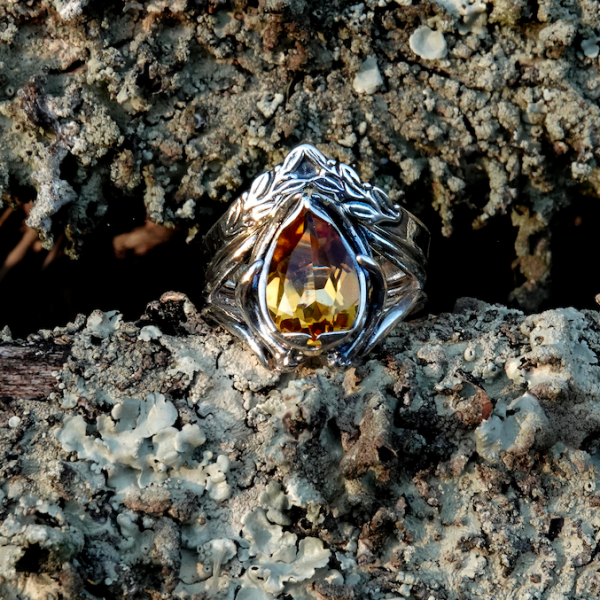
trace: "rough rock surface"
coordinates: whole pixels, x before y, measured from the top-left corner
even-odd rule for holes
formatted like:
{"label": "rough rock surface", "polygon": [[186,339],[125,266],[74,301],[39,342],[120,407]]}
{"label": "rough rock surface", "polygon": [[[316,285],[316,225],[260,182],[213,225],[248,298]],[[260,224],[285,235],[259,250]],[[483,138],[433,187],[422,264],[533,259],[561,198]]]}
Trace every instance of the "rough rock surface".
{"label": "rough rock surface", "polygon": [[[27,346],[71,348],[68,360],[55,374],[55,391],[38,398],[0,392],[0,597],[4,600],[30,599],[128,598],[217,600],[374,600],[412,598],[423,600],[518,599],[585,600],[600,597],[600,492],[597,488],[600,463],[600,314],[563,308],[533,316],[467,299],[459,301],[454,312],[403,323],[361,366],[339,373],[317,365],[280,376],[262,369],[250,351],[227,334],[207,326],[185,296],[172,293],[152,304],[137,323],[124,322],[117,313],[95,313],[68,326],[30,336]],[[0,361],[19,345],[3,333]]]}
{"label": "rough rock surface", "polygon": [[437,210],[444,235],[451,235],[456,211],[480,228],[496,216],[509,213],[517,230],[514,268],[518,275],[513,298],[530,311],[547,297],[550,268],[549,223],[575,194],[599,195],[598,145],[600,81],[599,64],[600,4],[595,0],[368,0],[361,2],[302,0],[154,0],[147,2],[89,2],[85,0],[3,0],[0,4],[0,191],[6,204],[35,199],[28,221],[49,249],[63,231],[70,255],[77,256],[83,237],[101,221],[107,210],[144,202],[150,220],[187,229],[191,239],[222,211],[215,203],[231,199],[258,174],[280,162],[289,149],[306,140],[328,155],[356,165],[363,178],[384,188],[418,214]]}

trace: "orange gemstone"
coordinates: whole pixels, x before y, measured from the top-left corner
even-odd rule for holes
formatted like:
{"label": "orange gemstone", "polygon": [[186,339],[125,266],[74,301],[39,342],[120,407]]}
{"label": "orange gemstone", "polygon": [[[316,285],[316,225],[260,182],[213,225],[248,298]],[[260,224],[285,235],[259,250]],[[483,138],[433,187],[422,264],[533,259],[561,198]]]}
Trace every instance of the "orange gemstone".
{"label": "orange gemstone", "polygon": [[295,219],[285,227],[276,243],[269,269],[266,293],[267,304],[271,318],[281,333],[304,333],[310,335],[309,346],[318,347],[322,344],[317,338],[321,333],[345,331],[351,329],[357,317],[360,295],[360,287],[357,267],[335,227],[304,207]]}

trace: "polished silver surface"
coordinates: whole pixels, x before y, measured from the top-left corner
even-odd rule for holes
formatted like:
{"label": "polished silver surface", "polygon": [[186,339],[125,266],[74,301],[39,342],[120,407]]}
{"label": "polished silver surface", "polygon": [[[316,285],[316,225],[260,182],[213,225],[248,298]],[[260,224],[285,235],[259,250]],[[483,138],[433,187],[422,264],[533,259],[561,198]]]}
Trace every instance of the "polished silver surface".
{"label": "polished silver surface", "polygon": [[[371,350],[397,323],[419,307],[424,300],[423,291],[429,234],[422,223],[399,205],[393,204],[383,190],[362,181],[351,167],[328,159],[311,145],[303,144],[291,151],[282,164],[256,178],[249,191],[243,193],[206,235],[206,243],[212,258],[207,268],[205,316],[212,318],[248,344],[266,367],[273,369],[292,369],[311,356],[322,356],[330,366],[348,366]],[[360,283],[360,297],[356,321],[350,330],[319,334],[320,348],[307,346],[308,334],[280,333],[271,318],[266,303],[266,282],[274,245],[284,227],[303,205],[334,226],[355,263]]]}

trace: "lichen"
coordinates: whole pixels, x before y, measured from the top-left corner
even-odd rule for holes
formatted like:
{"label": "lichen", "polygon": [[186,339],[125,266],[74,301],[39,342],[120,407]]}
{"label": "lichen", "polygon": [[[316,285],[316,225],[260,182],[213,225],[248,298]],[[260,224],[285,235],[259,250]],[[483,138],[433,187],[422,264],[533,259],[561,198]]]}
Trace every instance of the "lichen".
{"label": "lichen", "polygon": [[0,596],[13,599],[19,592],[77,598],[84,594],[116,598],[146,597],[145,593],[233,600],[309,600],[388,597],[485,598],[502,589],[506,597],[548,594],[587,599],[600,590],[593,559],[600,527],[598,486],[600,413],[598,406],[600,331],[599,313],[560,309],[526,317],[521,312],[464,298],[453,312],[401,324],[363,364],[344,372],[305,368],[284,377],[260,368],[251,351],[222,331],[209,329],[185,295],[171,293],[151,305],[136,326],[113,313],[98,313],[39,337],[39,345],[68,340],[72,355],[56,376],[57,387],[44,402],[5,397],[0,408]]}
{"label": "lichen", "polygon": [[556,438],[546,415],[540,406],[537,398],[529,392],[507,404],[498,402],[491,417],[483,421],[475,432],[478,454],[488,460],[498,460],[502,452],[516,454],[526,454],[532,448],[544,449],[544,440]]}
{"label": "lichen", "polygon": [[103,469],[107,474],[107,483],[114,490],[120,502],[129,491],[134,480],[140,489],[153,485],[184,486],[200,496],[206,489],[214,500],[224,500],[229,494],[225,474],[229,469],[229,463],[226,457],[219,457],[215,463],[210,463],[213,454],[206,452],[201,462],[192,458],[195,449],[203,445],[206,439],[198,425],[188,423],[178,429],[173,426],[178,418],[177,408],[161,394],[149,394],[144,401],[133,398],[124,398],[113,406],[110,415],[99,415],[90,436],[87,432],[88,426],[81,415],[65,418],[63,427],[55,434],[66,452],[76,452],[78,458],[92,461],[94,470],[99,473]]}
{"label": "lichen", "polygon": [[413,52],[420,57],[427,60],[442,59],[447,55],[447,45],[442,31],[431,30],[428,26],[424,25],[419,27],[411,34],[410,41],[410,47]]}
{"label": "lichen", "polygon": [[552,253],[565,251],[550,244],[550,232],[573,197],[599,194],[598,159],[594,141],[599,126],[597,54],[598,6],[596,0],[526,2],[522,0],[440,0],[416,4],[410,0],[375,0],[346,4],[298,0],[229,3],[155,2],[117,5],[59,0],[29,5],[16,1],[0,8],[0,55],[0,195],[3,203],[14,206],[23,190],[34,199],[29,221],[49,248],[65,234],[66,253],[76,257],[93,229],[106,223],[105,214],[130,225],[124,206],[136,207],[157,224],[201,234],[222,211],[215,203],[234,199],[261,172],[279,163],[299,139],[313,143],[329,157],[356,165],[360,175],[423,216],[432,208],[439,216],[439,225],[428,222],[436,234],[451,235],[456,226],[482,228],[498,222],[517,228],[513,267],[517,274],[514,302],[533,311],[548,297]]}

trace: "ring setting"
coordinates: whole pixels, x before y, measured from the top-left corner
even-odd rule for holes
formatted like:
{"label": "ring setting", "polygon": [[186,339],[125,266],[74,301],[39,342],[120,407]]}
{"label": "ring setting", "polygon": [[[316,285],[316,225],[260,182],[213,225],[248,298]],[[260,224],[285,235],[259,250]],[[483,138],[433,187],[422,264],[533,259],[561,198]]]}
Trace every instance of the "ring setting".
{"label": "ring setting", "polygon": [[219,323],[250,346],[265,367],[280,370],[292,369],[311,357],[320,356],[331,366],[346,367],[371,350],[399,322],[422,304],[429,233],[421,222],[398,204],[394,204],[383,190],[362,182],[352,167],[327,158],[310,144],[302,144],[290,152],[282,164],[256,178],[249,191],[243,193],[209,231],[205,241],[212,258],[207,266],[204,314]]}

